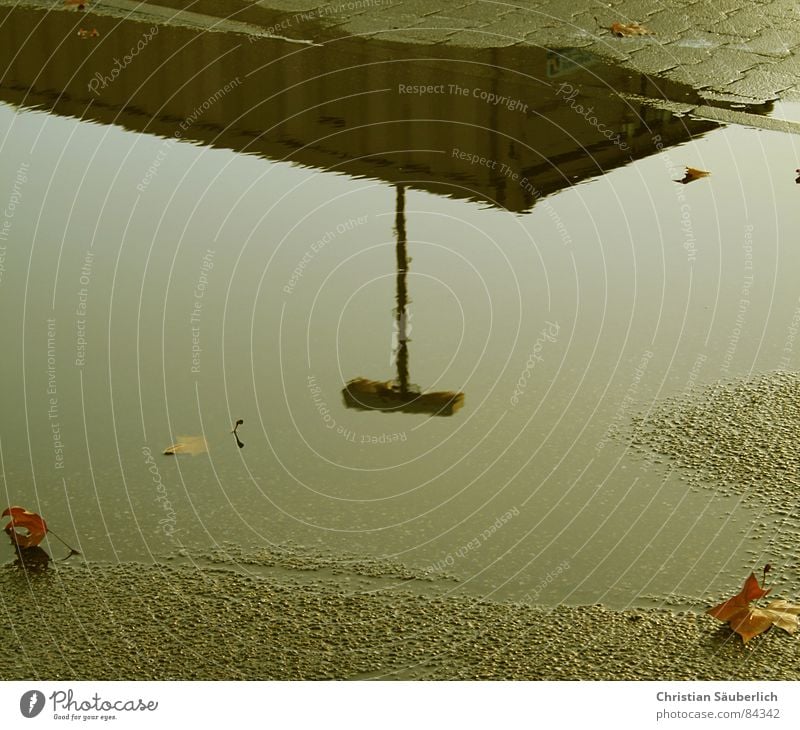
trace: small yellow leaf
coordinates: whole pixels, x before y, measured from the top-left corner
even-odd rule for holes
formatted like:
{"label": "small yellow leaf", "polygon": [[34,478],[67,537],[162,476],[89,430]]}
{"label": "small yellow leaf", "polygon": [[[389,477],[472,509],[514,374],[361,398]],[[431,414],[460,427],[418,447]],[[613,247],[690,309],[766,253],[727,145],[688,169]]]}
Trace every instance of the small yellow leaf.
{"label": "small yellow leaf", "polygon": [[651,31],[636,22],[624,23],[615,22],[610,27],[611,32],[618,37],[627,37],[651,34]]}
{"label": "small yellow leaf", "polygon": [[684,184],[694,181],[701,178],[709,176],[712,173],[705,171],[690,167],[686,167],[686,172],[684,178],[676,182]]}
{"label": "small yellow leaf", "polygon": [[199,454],[206,453],[208,450],[207,442],[203,436],[179,436],[178,442],[166,448],[163,453],[165,455],[181,455],[188,454],[193,456]]}

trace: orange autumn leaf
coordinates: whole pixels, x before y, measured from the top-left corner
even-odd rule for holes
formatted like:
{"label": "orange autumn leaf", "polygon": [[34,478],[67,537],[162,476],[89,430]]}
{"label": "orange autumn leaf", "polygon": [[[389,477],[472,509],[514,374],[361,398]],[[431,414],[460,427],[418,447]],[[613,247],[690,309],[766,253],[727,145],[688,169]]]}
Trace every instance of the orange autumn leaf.
{"label": "orange autumn leaf", "polygon": [[181,455],[188,454],[193,456],[199,454],[206,453],[208,450],[207,442],[203,436],[179,436],[176,443],[166,448],[163,453],[165,455]]}
{"label": "orange autumn leaf", "polygon": [[636,22],[625,23],[615,22],[609,28],[616,37],[628,37],[651,34],[651,31]]}
{"label": "orange autumn leaf", "polygon": [[781,599],[771,601],[765,608],[750,605],[751,601],[760,599],[772,590],[762,587],[752,572],[739,594],[716,606],[707,610],[707,613],[724,622],[728,622],[732,630],[739,634],[745,643],[775,625],[791,633],[795,633],[800,626],[799,614],[800,607]]}
{"label": "orange autumn leaf", "polygon": [[687,166],[685,176],[680,180],[675,182],[686,184],[701,178],[709,176],[711,174],[710,172],[701,170]]}
{"label": "orange autumn leaf", "polygon": [[14,543],[21,548],[31,548],[42,542],[48,530],[46,523],[42,517],[19,506],[12,506],[3,511],[2,517],[10,516],[11,520],[4,529]]}
{"label": "orange autumn leaf", "polygon": [[762,597],[768,594],[771,589],[765,589],[761,587],[754,573],[751,573],[747,579],[740,593],[715,607],[707,610],[707,613],[722,621],[729,621],[743,610],[748,608],[751,601]]}

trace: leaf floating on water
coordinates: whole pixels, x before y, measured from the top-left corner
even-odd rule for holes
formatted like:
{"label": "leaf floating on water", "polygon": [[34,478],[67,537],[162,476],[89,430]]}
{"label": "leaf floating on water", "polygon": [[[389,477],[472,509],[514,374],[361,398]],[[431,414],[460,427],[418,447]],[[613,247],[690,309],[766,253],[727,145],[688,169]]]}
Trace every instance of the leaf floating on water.
{"label": "leaf floating on water", "polygon": [[647,35],[652,33],[650,30],[642,26],[638,22],[623,23],[615,22],[610,27],[611,32],[618,37],[630,37],[634,36]]}
{"label": "leaf floating on water", "polygon": [[165,455],[183,455],[188,454],[193,456],[199,454],[206,453],[208,450],[207,442],[203,436],[179,436],[176,443],[166,448],[163,453]]}
{"label": "leaf floating on water", "polygon": [[29,548],[37,546],[44,538],[48,530],[46,523],[41,516],[18,506],[12,506],[4,510],[1,517],[9,516],[12,520],[3,528],[14,544],[21,548]]}
{"label": "leaf floating on water", "polygon": [[760,585],[755,575],[751,573],[739,594],[705,612],[730,625],[731,629],[740,635],[745,643],[775,625],[791,633],[795,633],[800,626],[798,619],[800,607],[782,599],[773,600],[764,608],[750,605],[751,601],[764,597],[772,590]]}
{"label": "leaf floating on water", "polygon": [[685,175],[681,180],[675,181],[683,184],[687,184],[691,182],[708,176],[711,174],[710,172],[701,170],[687,166]]}

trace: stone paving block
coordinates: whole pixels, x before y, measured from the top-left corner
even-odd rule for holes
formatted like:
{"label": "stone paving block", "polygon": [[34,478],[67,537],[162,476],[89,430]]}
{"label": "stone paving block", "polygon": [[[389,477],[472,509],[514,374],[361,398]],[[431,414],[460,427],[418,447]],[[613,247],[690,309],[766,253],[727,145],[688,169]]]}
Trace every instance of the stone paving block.
{"label": "stone paving block", "polygon": [[375,23],[371,18],[366,18],[362,15],[349,19],[335,26],[337,30],[345,35],[351,36],[372,37],[378,35]]}
{"label": "stone paving block", "polygon": [[[791,88],[797,84],[798,79],[793,76],[776,72],[768,68],[763,70],[759,68],[745,75],[743,79],[728,84],[725,88],[726,92],[754,98],[778,99],[783,90]],[[764,89],[772,89],[772,93],[764,93]]]}
{"label": "stone paving block", "polygon": [[[334,21],[363,16],[387,11],[401,4],[398,0],[332,0],[321,5],[313,12],[323,20]],[[398,9],[397,14],[401,13]]]}
{"label": "stone paving block", "polygon": [[382,32],[375,36],[375,38],[385,41],[423,45],[434,45],[444,43],[452,34],[452,30],[431,28],[414,28],[393,29]]}
{"label": "stone paving block", "polygon": [[706,29],[713,32],[747,38],[755,37],[764,30],[775,25],[774,21],[767,17],[759,10],[750,7],[736,11]]}
{"label": "stone paving block", "polygon": [[672,10],[664,10],[653,13],[647,17],[643,24],[652,32],[655,39],[664,44],[672,42],[684,36],[686,32],[691,30],[694,26],[693,20],[686,14],[680,13],[676,13]]}
{"label": "stone paving block", "polygon": [[776,62],[770,66],[771,70],[777,73],[781,73],[793,76],[798,79],[800,79],[800,55],[792,54],[790,57]]}
{"label": "stone paving block", "polygon": [[[481,1],[467,0],[470,4],[463,4],[457,11],[448,11],[449,14],[464,18],[483,22],[487,24],[515,10],[507,5],[498,5],[491,3]],[[529,11],[524,11],[535,17],[533,10]],[[524,12],[520,10],[516,12]]]}
{"label": "stone paving block", "polygon": [[488,48],[500,48],[515,45],[518,41],[511,37],[498,35],[493,33],[487,33],[483,32],[484,28],[461,31],[447,38],[447,45],[465,48],[483,49]]}
{"label": "stone paving block", "polygon": [[421,19],[419,16],[407,14],[393,14],[389,12],[374,14],[375,15],[364,16],[373,22],[378,31],[408,28],[415,26]]}
{"label": "stone paving block", "polygon": [[287,12],[301,12],[310,11],[326,4],[323,0],[261,0],[255,4],[271,10],[277,10]]}
{"label": "stone paving block", "polygon": [[644,73],[651,74],[657,74],[683,64],[683,60],[677,56],[674,50],[670,50],[668,46],[653,45],[636,51],[631,54],[631,59],[628,65]]}
{"label": "stone paving block", "polygon": [[589,45],[584,47],[582,50],[595,54],[602,58],[619,62],[625,62],[631,60],[631,55],[625,52],[620,45],[613,42],[615,39],[610,36],[610,40],[603,38],[598,39]]}
{"label": "stone paving block", "polygon": [[446,15],[454,14],[460,8],[467,4],[468,0],[422,0],[393,0],[391,8],[395,14],[414,15],[422,17],[439,13]]}
{"label": "stone paving block", "polygon": [[[648,16],[654,12],[662,8],[664,4],[645,0],[622,0],[622,2],[615,3],[611,12],[614,17],[614,21],[624,23],[637,22],[645,26]],[[602,11],[607,15],[610,11]]]}
{"label": "stone paving block", "polygon": [[[542,15],[546,21],[560,20],[562,21],[571,19],[574,16],[585,11],[587,9],[584,3],[573,0],[553,0],[544,3],[536,8]],[[521,3],[517,3],[512,0],[512,4],[521,5]]]}
{"label": "stone paving block", "polygon": [[424,16],[419,23],[415,26],[415,29],[428,28],[433,28],[446,30],[449,29],[454,33],[467,28],[478,28],[484,25],[481,21],[456,17],[449,17],[436,15]]}
{"label": "stone paving block", "polygon": [[789,19],[800,20],[800,5],[794,0],[774,0],[761,6],[761,11],[767,15],[785,19]]}
{"label": "stone paving block", "polygon": [[582,48],[596,42],[596,36],[579,28],[569,27],[555,28],[540,28],[526,34],[524,40],[525,44],[529,44],[545,48]]}
{"label": "stone paving block", "polygon": [[762,32],[753,38],[743,39],[741,43],[728,44],[728,48],[779,58],[788,56],[792,48],[800,47],[800,38],[797,33],[771,28]]}
{"label": "stone paving block", "polygon": [[742,73],[722,64],[717,63],[713,59],[691,66],[680,66],[663,73],[666,78],[698,89],[714,87],[721,88],[744,77]]}
{"label": "stone paving block", "polygon": [[483,26],[480,31],[489,34],[495,34],[498,38],[507,39],[511,39],[513,43],[521,42],[526,36],[534,31],[535,27],[523,16],[518,12],[505,15],[501,18]]}

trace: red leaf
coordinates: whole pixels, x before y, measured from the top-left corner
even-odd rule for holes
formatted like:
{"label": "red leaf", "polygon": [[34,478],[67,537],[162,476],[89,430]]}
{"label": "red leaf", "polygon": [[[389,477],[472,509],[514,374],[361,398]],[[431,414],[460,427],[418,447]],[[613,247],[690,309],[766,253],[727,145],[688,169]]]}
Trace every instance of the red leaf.
{"label": "red leaf", "polygon": [[12,506],[3,511],[2,517],[10,516],[11,520],[4,529],[14,543],[21,548],[29,548],[37,545],[43,541],[48,529],[46,523],[42,517],[19,506]]}
{"label": "red leaf", "polygon": [[715,607],[707,610],[707,613],[722,621],[730,621],[739,613],[744,609],[748,609],[751,601],[762,597],[768,594],[771,589],[763,589],[759,584],[758,580],[752,572],[746,580],[740,593]]}

